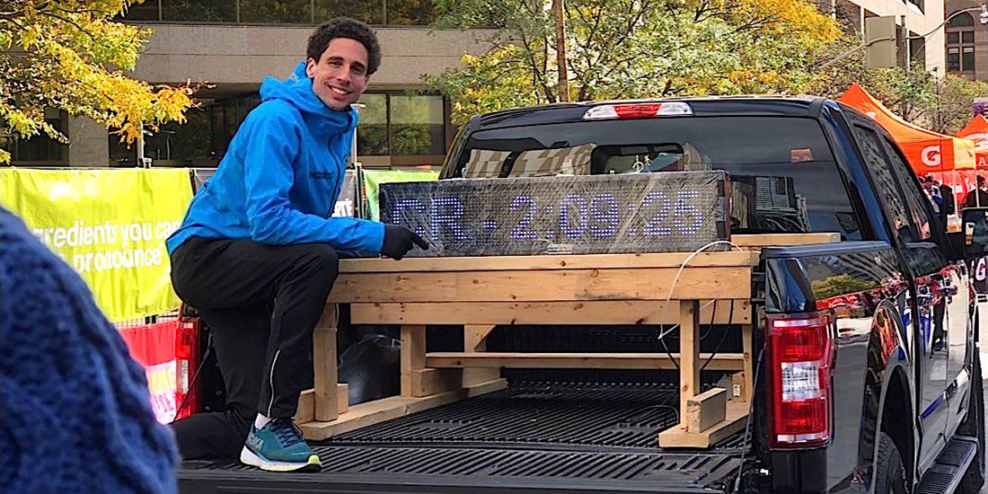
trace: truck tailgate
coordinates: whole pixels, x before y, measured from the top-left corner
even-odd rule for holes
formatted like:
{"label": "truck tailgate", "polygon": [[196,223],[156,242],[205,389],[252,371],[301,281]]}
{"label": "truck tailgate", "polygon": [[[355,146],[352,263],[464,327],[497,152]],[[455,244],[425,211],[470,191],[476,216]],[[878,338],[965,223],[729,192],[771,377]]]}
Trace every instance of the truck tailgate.
{"label": "truck tailgate", "polygon": [[179,473],[181,492],[308,492],[316,489],[326,492],[481,492],[575,490],[586,492],[693,492],[722,488],[721,480],[737,471],[744,433],[739,433],[709,451],[661,450],[656,442],[659,432],[677,423],[678,390],[672,385],[586,385],[550,383],[521,383],[504,390],[353,431],[313,445],[324,465],[321,473],[273,474],[242,466],[236,460],[185,463]]}

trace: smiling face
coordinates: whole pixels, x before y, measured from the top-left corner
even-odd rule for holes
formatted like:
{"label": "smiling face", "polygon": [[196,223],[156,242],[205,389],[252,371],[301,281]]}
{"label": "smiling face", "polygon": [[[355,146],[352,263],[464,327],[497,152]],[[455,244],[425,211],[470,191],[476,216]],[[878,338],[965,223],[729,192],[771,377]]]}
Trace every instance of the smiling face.
{"label": "smiling face", "polygon": [[310,57],[307,63],[307,74],[313,81],[313,90],[320,100],[330,108],[337,111],[348,111],[349,105],[357,101],[366,88],[369,80],[368,71],[368,51],[361,42],[348,38],[334,38],[330,42],[318,61]]}

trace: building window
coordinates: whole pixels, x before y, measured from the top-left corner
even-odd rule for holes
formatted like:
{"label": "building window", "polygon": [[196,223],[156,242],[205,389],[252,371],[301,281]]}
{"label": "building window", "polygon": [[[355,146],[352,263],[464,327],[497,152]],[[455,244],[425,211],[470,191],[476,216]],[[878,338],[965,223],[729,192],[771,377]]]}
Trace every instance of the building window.
{"label": "building window", "polygon": [[[14,139],[12,145],[8,148],[11,152],[11,164],[15,166],[67,166],[68,150],[67,145],[61,143],[42,132],[28,139]],[[44,111],[44,121],[63,134],[67,136],[67,115],[59,110],[49,108]]]}
{"label": "building window", "polygon": [[123,18],[130,21],[150,21],[173,22],[259,24],[292,24],[315,25],[335,17],[344,16],[354,18],[373,25],[429,25],[436,19],[432,0],[147,0],[140,4],[131,6]]}
{"label": "building window", "polygon": [[443,96],[376,93],[369,93],[362,96],[360,102],[364,107],[360,112],[360,120],[357,131],[358,149],[358,156],[426,156],[437,157],[445,154],[445,114],[446,110]]}
{"label": "building window", "polygon": [[[160,1],[162,20],[165,21],[216,23],[233,23],[237,21],[237,6],[235,1],[195,0],[146,0],[142,5],[152,5]],[[126,18],[131,19],[129,13]]]}
{"label": "building window", "polygon": [[948,21],[946,31],[946,45],[947,71],[952,72],[961,72],[973,75],[975,70],[974,27],[973,17],[967,13],[960,13]]}
{"label": "building window", "polygon": [[360,99],[360,103],[364,106],[360,111],[357,133],[358,147],[358,155],[368,155],[383,156],[389,154],[388,141],[387,117],[388,107],[386,94],[363,94]]}
{"label": "building window", "polygon": [[390,123],[389,128],[391,136],[392,154],[397,155],[441,155],[445,152],[444,131],[443,98],[439,96],[391,96],[390,101]]}
{"label": "building window", "polygon": [[[202,100],[199,108],[190,109],[186,114],[187,122],[181,125],[174,123],[163,124],[156,133],[146,136],[145,143],[145,156],[151,158],[157,166],[180,166],[215,167],[225,154],[233,137],[248,113],[261,102],[256,92],[244,95],[220,99]],[[119,135],[110,134],[109,150],[110,160],[119,166],[136,166],[136,144],[127,145],[119,142]]]}
{"label": "building window", "polygon": [[314,0],[314,23],[318,24],[335,17],[342,16],[350,17],[364,22],[370,24],[381,25],[385,24],[384,14],[385,14],[384,0]]}

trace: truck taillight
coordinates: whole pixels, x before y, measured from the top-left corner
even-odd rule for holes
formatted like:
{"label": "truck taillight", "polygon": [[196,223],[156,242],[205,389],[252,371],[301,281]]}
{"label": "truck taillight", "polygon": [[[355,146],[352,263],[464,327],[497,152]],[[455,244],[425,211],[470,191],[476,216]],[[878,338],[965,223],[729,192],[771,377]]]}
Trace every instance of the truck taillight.
{"label": "truck taillight", "polygon": [[689,116],[693,115],[692,109],[686,102],[673,102],[651,103],[636,103],[609,105],[599,105],[586,110],[582,120],[600,120],[633,119],[670,116]]}
{"label": "truck taillight", "polygon": [[774,449],[788,449],[823,445],[830,440],[832,427],[831,398],[831,372],[834,340],[831,329],[831,318],[826,312],[796,315],[771,315],[767,317],[767,355],[770,410],[770,446]]}
{"label": "truck taillight", "polygon": [[176,336],[175,348],[176,368],[176,385],[175,400],[176,406],[185,403],[175,416],[175,420],[187,417],[197,412],[199,407],[197,394],[191,388],[192,380],[200,358],[198,345],[199,339],[200,320],[195,317],[186,317],[182,316]]}

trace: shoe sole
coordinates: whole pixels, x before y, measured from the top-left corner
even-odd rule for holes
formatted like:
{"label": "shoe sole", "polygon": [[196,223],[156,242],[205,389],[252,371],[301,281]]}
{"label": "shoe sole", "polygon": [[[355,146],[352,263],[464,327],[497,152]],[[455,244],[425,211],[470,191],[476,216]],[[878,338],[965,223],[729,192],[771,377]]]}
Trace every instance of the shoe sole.
{"label": "shoe sole", "polygon": [[322,466],[319,457],[315,454],[310,455],[307,462],[286,462],[267,460],[251,451],[245,446],[242,450],[240,457],[241,463],[259,468],[266,471],[280,472],[303,471],[318,471]]}

